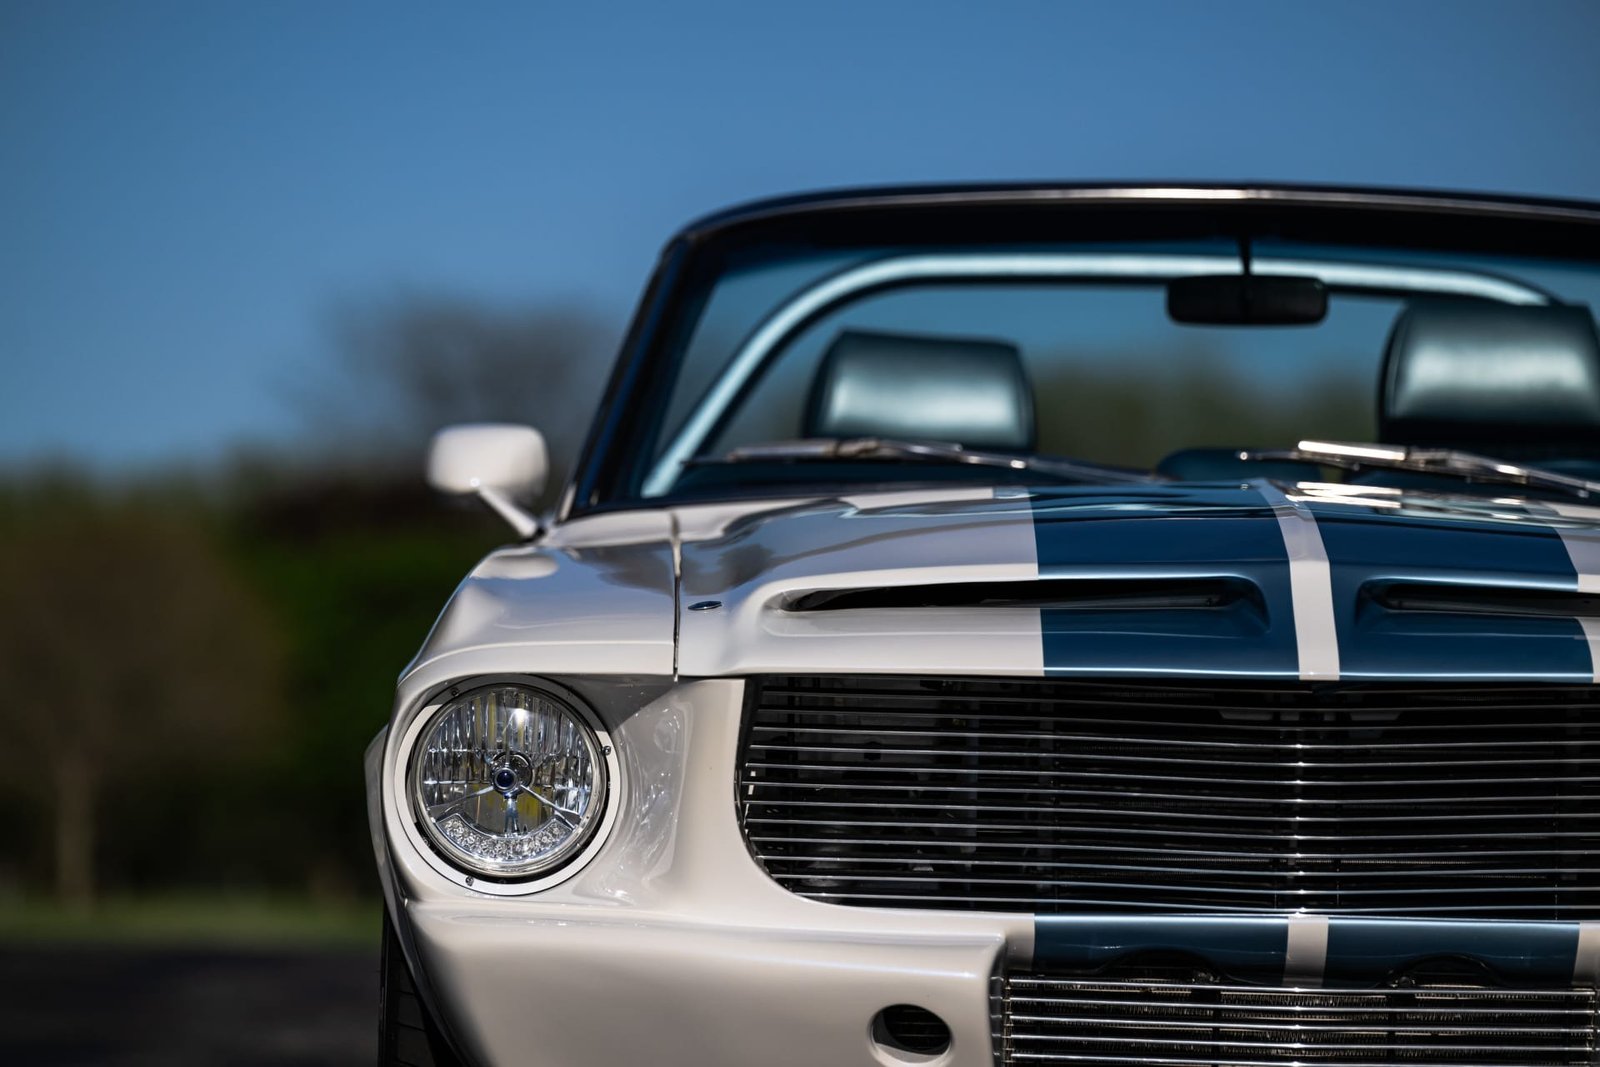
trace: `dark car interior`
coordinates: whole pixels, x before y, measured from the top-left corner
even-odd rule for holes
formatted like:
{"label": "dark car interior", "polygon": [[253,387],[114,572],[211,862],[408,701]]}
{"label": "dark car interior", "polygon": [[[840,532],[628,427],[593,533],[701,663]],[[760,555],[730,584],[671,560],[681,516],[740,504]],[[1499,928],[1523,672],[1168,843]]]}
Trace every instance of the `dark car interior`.
{"label": "dark car interior", "polygon": [[[1444,300],[1412,302],[1394,322],[1376,388],[1381,443],[1468,450],[1588,476],[1600,476],[1600,338],[1589,310],[1580,306],[1525,306]],[[806,437],[875,436],[954,441],[976,448],[1028,451],[1034,447],[1034,401],[1017,345],[992,339],[926,337],[847,331],[836,337],[823,359],[812,388],[803,431]],[[1207,481],[1257,477],[1311,481],[1322,475],[1317,464],[1290,460],[1246,461],[1235,447],[1186,448],[1162,458],[1156,472],[1174,480]],[[1368,472],[1363,478],[1384,484],[1437,485],[1440,478],[1396,472]]]}
{"label": "dark car interior", "polygon": [[[1418,299],[1407,303],[1392,324],[1375,388],[1378,440],[1385,444],[1469,451],[1585,478],[1600,479],[1600,338],[1588,307],[1577,305],[1527,306],[1466,299]],[[929,335],[845,328],[834,335],[816,366],[798,427],[803,438],[880,438],[959,443],[970,449],[1028,454],[1037,449],[1035,395],[1018,343],[1002,338]],[[1237,445],[1180,448],[1155,464],[1156,477],[1179,481],[1219,481],[1267,478],[1288,481],[1325,481],[1332,475],[1319,463],[1296,459],[1245,459]],[[1347,472],[1344,480],[1402,488],[1461,488],[1460,479],[1388,470]],[[697,492],[738,483],[741,473],[709,465],[687,470],[679,487]],[[905,481],[903,465],[857,463],[848,484],[870,476]],[[817,482],[815,468],[765,471],[766,482]],[[917,470],[916,481],[971,477],[970,472],[929,466]],[[995,482],[1027,481],[1026,477],[994,469]]]}

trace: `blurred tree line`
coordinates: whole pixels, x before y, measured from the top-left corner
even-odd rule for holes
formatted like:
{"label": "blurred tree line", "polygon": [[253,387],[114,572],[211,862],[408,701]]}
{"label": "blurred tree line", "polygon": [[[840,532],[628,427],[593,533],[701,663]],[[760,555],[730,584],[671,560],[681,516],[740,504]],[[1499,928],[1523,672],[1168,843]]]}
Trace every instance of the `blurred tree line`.
{"label": "blurred tree line", "polygon": [[16,473],[0,481],[0,797],[11,817],[0,822],[0,894],[45,891],[83,906],[102,892],[141,893],[183,888],[304,893],[327,899],[376,892],[361,770],[361,753],[388,716],[395,681],[466,569],[507,536],[503,524],[482,510],[440,501],[421,484],[422,456],[430,433],[451,422],[490,419],[535,423],[548,435],[559,477],[595,404],[614,344],[612,326],[591,313],[564,307],[501,308],[461,299],[404,294],[341,306],[327,322],[337,358],[293,390],[310,428],[300,451],[238,455],[217,469],[116,482],[64,467]]}
{"label": "blurred tree line", "polygon": [[[1171,452],[1190,447],[1258,448],[1291,446],[1302,439],[1370,441],[1376,432],[1373,416],[1374,385],[1348,370],[1332,370],[1312,380],[1267,384],[1248,376],[1219,351],[1197,340],[1181,352],[1163,352],[1159,358],[1143,352],[1107,352],[1092,361],[1055,361],[1033,384],[1040,413],[1040,451],[1108,463],[1152,467]],[[1071,418],[1049,418],[1043,412],[1071,412]]]}
{"label": "blurred tree line", "polygon": [[[486,419],[533,423],[548,435],[556,467],[552,495],[593,411],[616,339],[611,323],[566,307],[498,308],[464,300],[403,294],[340,307],[327,323],[338,358],[294,391],[310,427],[301,452],[239,455],[217,470],[116,485],[65,469],[38,471],[0,481],[0,798],[11,817],[0,822],[0,891],[46,892],[85,905],[99,892],[142,893],[181,888],[291,892],[336,899],[375,891],[361,764],[363,750],[389,714],[394,682],[464,572],[507,533],[486,510],[439,501],[421,484],[422,454],[429,435],[443,424]],[[1196,352],[1157,366],[1132,358],[1063,364],[1036,383],[1041,411],[1072,411],[1071,419],[1045,418],[1044,451],[1150,464],[1173,447],[1288,443],[1309,432],[1352,439],[1370,436],[1367,388],[1347,380],[1276,394]]]}

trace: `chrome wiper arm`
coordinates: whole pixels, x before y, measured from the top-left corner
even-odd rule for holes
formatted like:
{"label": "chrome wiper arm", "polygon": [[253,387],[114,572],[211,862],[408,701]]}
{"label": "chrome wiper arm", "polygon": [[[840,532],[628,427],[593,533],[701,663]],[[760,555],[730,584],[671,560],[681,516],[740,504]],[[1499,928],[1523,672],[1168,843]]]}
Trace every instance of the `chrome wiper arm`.
{"label": "chrome wiper arm", "polygon": [[1562,492],[1584,499],[1600,498],[1600,483],[1460,450],[1306,440],[1289,450],[1249,450],[1239,452],[1239,459],[1247,461],[1291,460],[1349,469],[1386,469],[1454,477],[1490,483],[1516,485]]}
{"label": "chrome wiper arm", "polygon": [[698,457],[685,461],[686,465],[796,460],[803,461],[839,461],[886,460],[912,462],[955,463],[1023,471],[1033,471],[1052,476],[1091,482],[1146,482],[1154,479],[1143,472],[1054,457],[1014,454],[973,449],[954,443],[874,437],[851,438],[815,438],[762,443],[739,447],[719,457]]}

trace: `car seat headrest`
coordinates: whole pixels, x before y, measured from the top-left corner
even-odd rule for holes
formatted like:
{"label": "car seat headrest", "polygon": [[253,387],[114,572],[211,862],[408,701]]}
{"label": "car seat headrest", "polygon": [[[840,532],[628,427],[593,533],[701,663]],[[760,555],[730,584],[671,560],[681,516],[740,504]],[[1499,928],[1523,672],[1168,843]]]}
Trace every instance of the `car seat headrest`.
{"label": "car seat headrest", "polygon": [[1035,443],[1034,398],[1017,345],[993,340],[932,337],[846,330],[835,339],[821,361],[808,399],[803,430],[805,437],[847,437],[874,436],[957,443],[970,447],[1031,451]]}
{"label": "car seat headrest", "polygon": [[1459,302],[1427,302],[1410,305],[1396,320],[1385,355],[1380,383],[1379,432],[1384,443],[1474,448],[1569,445],[1600,446],[1600,345],[1593,317],[1584,306],[1520,306]]}

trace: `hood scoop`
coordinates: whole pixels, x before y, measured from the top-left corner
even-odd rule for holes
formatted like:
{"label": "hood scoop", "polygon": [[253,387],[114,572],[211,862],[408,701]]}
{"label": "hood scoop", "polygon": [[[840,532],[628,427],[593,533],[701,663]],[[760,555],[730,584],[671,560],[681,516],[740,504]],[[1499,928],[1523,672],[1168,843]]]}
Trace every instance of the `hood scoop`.
{"label": "hood scoop", "polygon": [[1507,616],[1600,618],[1600,595],[1575,591],[1537,588],[1515,588],[1459,584],[1395,582],[1376,584],[1369,589],[1371,598],[1389,611]]}
{"label": "hood scoop", "polygon": [[784,611],[799,613],[861,610],[957,608],[983,609],[1019,607],[1073,611],[1208,609],[1224,609],[1260,602],[1259,590],[1249,581],[1231,578],[1082,579],[1026,581],[991,581],[815,590],[791,596],[781,605]]}

